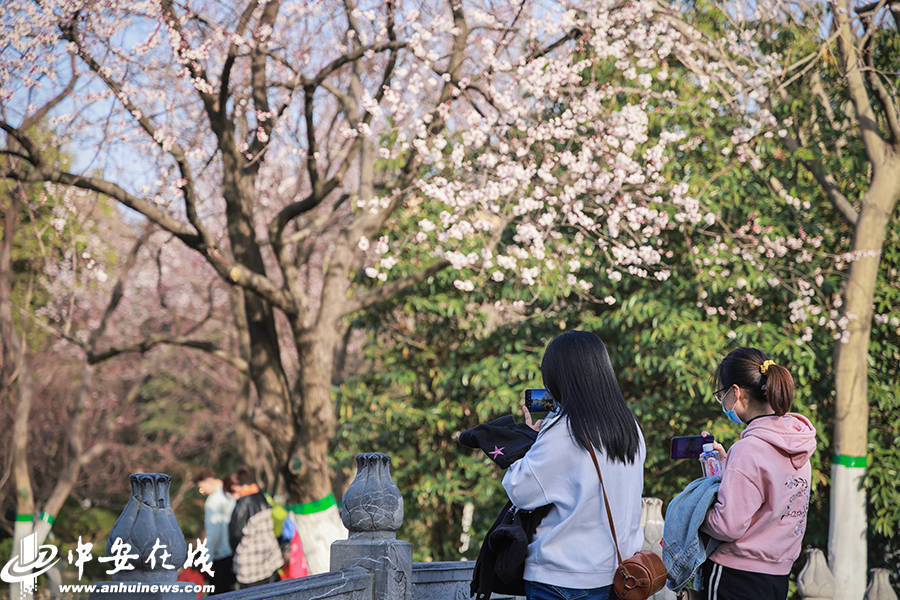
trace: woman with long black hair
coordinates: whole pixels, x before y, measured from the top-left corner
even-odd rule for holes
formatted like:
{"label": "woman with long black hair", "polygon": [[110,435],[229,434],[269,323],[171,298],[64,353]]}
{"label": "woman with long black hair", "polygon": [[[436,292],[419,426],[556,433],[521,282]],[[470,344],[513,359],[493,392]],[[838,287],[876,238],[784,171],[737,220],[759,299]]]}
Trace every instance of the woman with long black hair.
{"label": "woman with long black hair", "polygon": [[520,509],[532,509],[549,504],[553,506],[542,520],[528,549],[524,575],[527,600],[549,600],[577,598],[585,600],[605,600],[610,597],[617,562],[615,545],[605,509],[599,480],[588,449],[594,448],[604,480],[622,556],[630,556],[641,548],[644,536],[640,525],[643,467],[646,451],[639,424],[624,400],[605,345],[595,334],[581,331],[569,331],[555,338],[546,348],[541,365],[544,385],[558,404],[558,411],[532,425],[529,412],[524,408],[526,422],[540,432],[525,456],[511,465],[502,481],[512,503]]}

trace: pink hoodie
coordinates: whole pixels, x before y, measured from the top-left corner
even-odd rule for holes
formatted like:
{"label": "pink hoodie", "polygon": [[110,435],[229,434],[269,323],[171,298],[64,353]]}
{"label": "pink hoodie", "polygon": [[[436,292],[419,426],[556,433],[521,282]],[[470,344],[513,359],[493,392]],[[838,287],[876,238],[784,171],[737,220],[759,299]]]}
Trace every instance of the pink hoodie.
{"label": "pink hoodie", "polygon": [[792,412],[780,417],[765,416],[753,420],[741,434],[741,438],[728,452],[716,503],[709,510],[701,530],[723,542],[709,557],[716,563],[740,570],[777,575],[788,574],[795,559],[799,556],[806,524],[810,490],[811,469],[809,460],[816,447],[815,429],[805,417]]}

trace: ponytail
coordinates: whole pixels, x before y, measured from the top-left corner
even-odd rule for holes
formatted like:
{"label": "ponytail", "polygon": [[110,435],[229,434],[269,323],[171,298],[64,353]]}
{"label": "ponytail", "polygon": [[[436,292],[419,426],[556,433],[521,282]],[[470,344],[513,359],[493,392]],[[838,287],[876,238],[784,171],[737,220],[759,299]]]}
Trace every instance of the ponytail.
{"label": "ponytail", "polygon": [[725,388],[737,385],[748,393],[754,401],[768,403],[777,416],[781,416],[789,412],[793,402],[794,388],[793,378],[787,368],[777,364],[762,352],[754,348],[742,347],[734,350],[727,355],[718,366],[715,376],[715,384],[717,388]]}
{"label": "ponytail", "polygon": [[794,383],[791,374],[785,367],[778,365],[770,365],[763,377],[762,389],[765,395],[765,399],[773,410],[777,416],[781,416],[789,412],[792,405],[794,392]]}

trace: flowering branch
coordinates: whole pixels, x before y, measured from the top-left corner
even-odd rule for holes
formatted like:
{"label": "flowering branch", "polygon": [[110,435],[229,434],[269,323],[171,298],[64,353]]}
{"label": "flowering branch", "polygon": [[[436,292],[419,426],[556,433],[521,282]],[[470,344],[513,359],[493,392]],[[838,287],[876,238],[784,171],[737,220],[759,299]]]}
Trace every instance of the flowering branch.
{"label": "flowering branch", "polygon": [[342,307],[342,316],[346,316],[394,298],[406,290],[448,267],[452,264],[445,259],[441,259],[421,270],[405,277],[383,284],[362,294],[358,294]]}
{"label": "flowering branch", "polygon": [[[176,141],[167,139],[158,130],[143,110],[139,109],[121,87],[82,45],[75,18],[61,26],[63,38],[69,40],[76,47],[78,55],[115,95],[123,106],[160,148],[174,159],[179,169],[182,178],[180,187],[183,196],[186,213],[190,222],[206,247],[214,246],[213,238],[201,222],[196,210],[197,200],[192,172],[184,150]],[[208,109],[212,111],[212,101],[208,94],[200,92]],[[167,17],[171,27],[176,28],[177,20],[173,13]],[[163,8],[171,11],[171,3],[163,2]]]}

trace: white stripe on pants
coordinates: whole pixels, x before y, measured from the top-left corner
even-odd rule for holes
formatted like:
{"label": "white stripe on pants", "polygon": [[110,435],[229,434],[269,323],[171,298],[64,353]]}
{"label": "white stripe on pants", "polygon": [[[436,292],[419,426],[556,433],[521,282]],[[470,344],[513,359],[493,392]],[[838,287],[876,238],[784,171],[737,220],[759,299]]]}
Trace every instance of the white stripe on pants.
{"label": "white stripe on pants", "polygon": [[717,592],[719,583],[722,575],[723,569],[722,565],[714,563],[710,573],[709,581],[707,582],[708,596],[707,600],[717,600]]}

